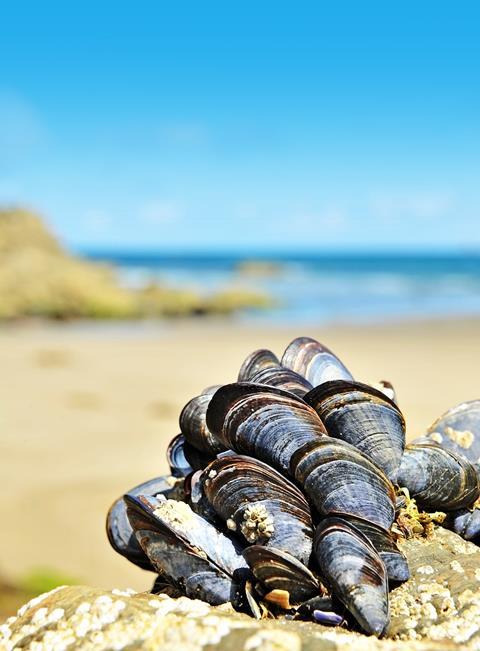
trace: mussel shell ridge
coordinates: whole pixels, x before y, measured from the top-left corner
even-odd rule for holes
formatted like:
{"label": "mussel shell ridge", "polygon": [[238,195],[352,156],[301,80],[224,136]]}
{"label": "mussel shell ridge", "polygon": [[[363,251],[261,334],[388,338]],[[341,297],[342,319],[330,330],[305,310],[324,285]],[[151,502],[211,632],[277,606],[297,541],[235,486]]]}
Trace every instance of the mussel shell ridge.
{"label": "mussel shell ridge", "polygon": [[260,544],[287,552],[299,559],[303,563],[308,564],[312,549],[313,527],[309,506],[303,494],[297,487],[267,464],[250,457],[239,455],[219,458],[211,463],[203,472],[199,480],[208,503],[232,531],[243,537],[246,543]]}
{"label": "mussel shell ridge", "polygon": [[291,342],[286,349],[282,357],[281,364],[305,377],[314,388],[327,381],[340,379],[345,380],[353,380],[352,375],[336,355],[321,343],[309,337],[298,337]]}
{"label": "mussel shell ridge", "polygon": [[279,366],[277,367],[270,367],[262,369],[252,375],[251,382],[261,384],[277,387],[288,391],[302,398],[307,393],[314,387],[302,376],[292,370]]}
{"label": "mussel shell ridge", "polygon": [[383,470],[391,481],[396,482],[398,470],[405,445],[405,424],[404,419],[397,405],[382,392],[362,383],[338,380],[324,383],[304,396],[305,401],[313,407],[324,424],[330,436],[341,439],[353,445],[366,455]]}
{"label": "mussel shell ridge", "polygon": [[238,375],[238,382],[248,382],[252,381],[252,377],[258,372],[265,369],[278,367],[280,366],[280,362],[274,353],[267,349],[260,349],[251,353],[244,361]]}
{"label": "mussel shell ridge", "polygon": [[249,383],[234,383],[223,387],[214,395],[207,411],[207,424],[209,429],[226,447],[259,459],[288,474],[290,469],[290,461],[294,452],[305,443],[318,439],[326,434],[325,428],[313,409],[292,393],[273,387]]}
{"label": "mussel shell ridge", "polygon": [[127,509],[127,515],[140,545],[150,560],[153,568],[175,585],[182,589],[188,597],[202,599],[215,606],[238,598],[239,586],[235,577],[240,576],[247,567],[239,547],[212,525],[193,512],[187,504],[171,500],[158,500],[141,495],[137,497],[126,494],[124,498]]}
{"label": "mussel shell ridge", "polygon": [[400,485],[407,488],[411,496],[417,500],[418,504],[427,509],[451,511],[470,506],[477,500],[480,494],[480,483],[475,466],[462,457],[434,443],[423,443],[418,442],[407,445],[399,471],[398,480]]}
{"label": "mussel shell ridge", "polygon": [[256,545],[245,548],[243,554],[254,576],[262,585],[267,593],[273,590],[283,590],[288,592],[291,604],[301,603],[319,593],[319,584],[317,580],[308,568],[286,552]]}
{"label": "mussel shell ridge", "polygon": [[204,393],[191,399],[183,408],[179,418],[180,429],[186,440],[190,445],[202,452],[213,456],[226,449],[216,437],[212,436],[206,422],[206,416],[207,410],[213,395],[212,393]]}
{"label": "mussel shell ridge", "polygon": [[[113,503],[107,515],[106,526],[107,535],[110,543],[114,550],[125,557],[130,561],[143,569],[154,570],[148,558],[139,544],[127,516],[126,508],[123,496]],[[168,495],[172,490],[172,485],[171,478],[166,476],[162,476],[145,482],[133,488],[128,492],[132,495],[137,496],[142,494],[154,496],[159,494]]]}
{"label": "mussel shell ridge", "polygon": [[315,534],[314,549],[322,577],[336,596],[352,614],[360,625],[367,633],[379,636],[385,632],[389,622],[388,585],[385,566],[369,540],[356,528],[340,518],[328,518],[317,527]]}
{"label": "mussel shell ridge", "polygon": [[391,533],[364,519],[357,517],[342,515],[341,518],[347,521],[363,533],[373,545],[379,554],[386,568],[389,581],[398,582],[403,582],[409,579],[410,574],[407,559],[398,548],[393,538]]}
{"label": "mussel shell ridge", "polygon": [[291,470],[296,480],[302,487],[320,513],[324,515],[335,514],[346,514],[362,518],[375,524],[389,532],[395,516],[395,494],[394,487],[382,471],[355,447],[343,441],[327,437],[322,437],[300,448],[291,458]]}

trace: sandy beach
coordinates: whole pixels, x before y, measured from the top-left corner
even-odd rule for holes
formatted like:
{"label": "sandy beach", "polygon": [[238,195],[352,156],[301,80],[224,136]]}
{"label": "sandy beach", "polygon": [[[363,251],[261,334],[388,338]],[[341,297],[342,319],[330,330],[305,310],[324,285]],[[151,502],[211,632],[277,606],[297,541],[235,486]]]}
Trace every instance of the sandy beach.
{"label": "sandy beach", "polygon": [[153,577],[112,553],[104,533],[104,517],[111,502],[127,488],[167,470],[164,453],[168,440],[178,431],[177,418],[183,404],[207,385],[234,381],[243,358],[253,349],[267,346],[279,353],[293,337],[305,333],[320,339],[339,354],[357,378],[369,382],[387,378],[394,384],[407,421],[409,438],[419,435],[443,410],[463,400],[478,398],[478,369],[480,365],[480,321],[452,321],[315,329],[308,332],[238,325],[231,321],[172,323],[162,326],[21,326],[0,329],[0,356],[2,367],[0,379],[0,470],[4,486],[0,494],[0,517],[3,524],[0,540],[0,574],[13,580],[35,567],[49,567],[101,587],[149,588]]}

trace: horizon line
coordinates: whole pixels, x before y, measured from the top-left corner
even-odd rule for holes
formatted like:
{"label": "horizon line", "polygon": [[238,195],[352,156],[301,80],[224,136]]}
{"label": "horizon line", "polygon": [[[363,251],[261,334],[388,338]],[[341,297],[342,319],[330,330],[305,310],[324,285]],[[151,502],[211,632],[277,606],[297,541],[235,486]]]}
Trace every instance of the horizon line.
{"label": "horizon line", "polygon": [[190,256],[202,258],[207,257],[230,257],[253,258],[284,257],[338,257],[347,255],[362,258],[373,256],[388,256],[392,255],[408,257],[414,257],[419,256],[431,258],[446,256],[458,257],[465,256],[480,257],[480,247],[470,247],[440,248],[433,251],[425,248],[399,247],[378,247],[367,249],[348,248],[310,249],[297,248],[287,249],[276,249],[214,248],[210,249],[192,248],[168,248],[114,246],[69,246],[70,250],[77,254],[89,257],[99,257],[112,255],[130,257],[175,257]]}

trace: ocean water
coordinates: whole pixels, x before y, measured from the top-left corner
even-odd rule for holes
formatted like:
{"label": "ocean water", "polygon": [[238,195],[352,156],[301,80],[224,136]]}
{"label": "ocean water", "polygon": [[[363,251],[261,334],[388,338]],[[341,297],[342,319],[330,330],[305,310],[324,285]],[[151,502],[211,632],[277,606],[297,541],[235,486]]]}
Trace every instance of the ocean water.
{"label": "ocean water", "polygon": [[206,294],[233,287],[265,292],[275,300],[275,307],[267,311],[247,311],[236,318],[246,321],[276,322],[283,324],[317,324],[347,322],[372,322],[414,318],[467,316],[480,314],[480,254],[450,255],[345,255],[242,255],[188,254],[180,255],[167,254],[107,252],[88,252],[88,257],[114,264],[118,269],[122,282],[129,286],[140,286],[152,280],[174,287],[189,288]]}

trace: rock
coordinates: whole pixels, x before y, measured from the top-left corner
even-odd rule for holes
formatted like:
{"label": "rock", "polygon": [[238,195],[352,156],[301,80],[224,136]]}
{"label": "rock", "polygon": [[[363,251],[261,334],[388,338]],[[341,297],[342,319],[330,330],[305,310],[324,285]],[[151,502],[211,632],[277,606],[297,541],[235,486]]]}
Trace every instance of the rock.
{"label": "rock", "polygon": [[229,606],[211,607],[201,601],[117,590],[109,592],[84,586],[61,587],[34,599],[24,606],[0,628],[0,650],[27,649],[38,651],[82,649],[103,650],[111,649],[179,651],[221,650],[226,651],[333,651],[337,649],[356,651],[370,650],[374,651],[480,649],[480,550],[474,544],[466,542],[451,532],[438,528],[430,540],[414,539],[405,541],[402,548],[409,560],[412,576],[409,582],[393,590],[391,594],[392,621],[388,638],[381,640],[341,629],[328,628],[309,623],[280,620],[257,621],[247,616],[233,612]]}
{"label": "rock", "polygon": [[388,635],[401,639],[443,641],[449,640],[461,644],[469,642],[472,648],[480,648],[480,548],[441,527],[437,527],[431,540],[411,539],[404,543],[403,550],[407,554],[411,575],[410,581],[391,592],[391,605],[392,621]]}
{"label": "rock", "polygon": [[165,287],[155,283],[136,289],[124,287],[112,268],[73,255],[63,248],[40,217],[26,210],[16,209],[4,209],[0,207],[0,321],[27,317],[40,317],[56,319],[90,318],[94,319],[190,316],[204,314],[230,314],[247,308],[266,309],[273,306],[271,299],[262,293],[234,286],[207,296],[187,289]]}

